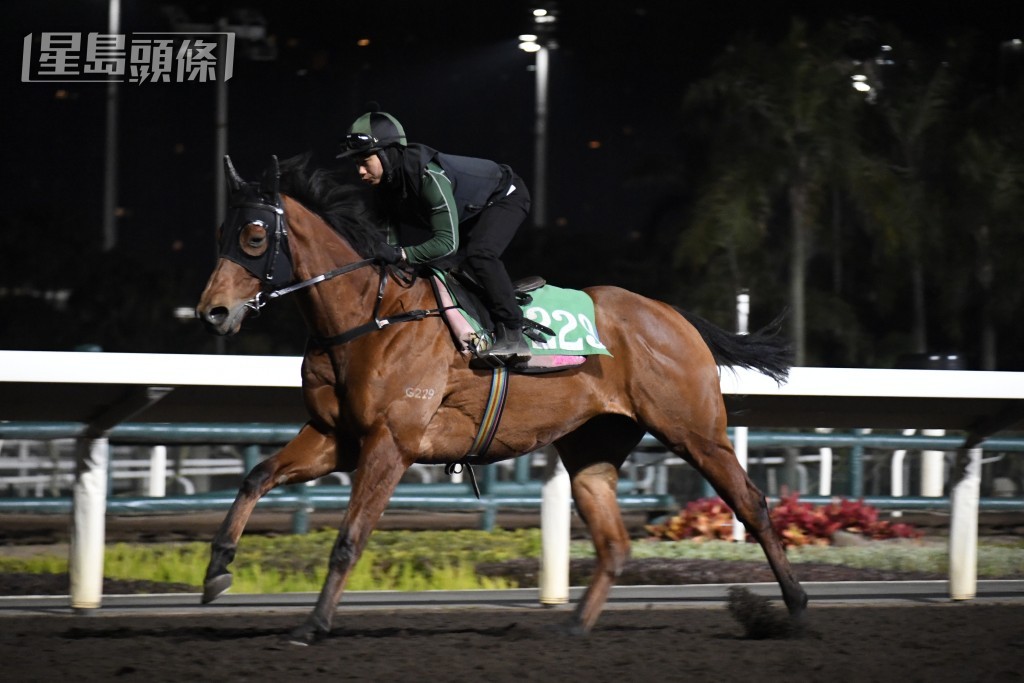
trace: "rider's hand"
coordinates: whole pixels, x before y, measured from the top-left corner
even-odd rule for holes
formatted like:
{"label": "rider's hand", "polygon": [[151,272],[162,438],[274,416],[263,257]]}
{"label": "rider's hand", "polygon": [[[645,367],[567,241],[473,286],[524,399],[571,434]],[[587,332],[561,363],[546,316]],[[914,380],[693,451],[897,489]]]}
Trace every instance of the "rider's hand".
{"label": "rider's hand", "polygon": [[405,258],[404,251],[399,246],[390,244],[385,242],[381,242],[374,246],[374,258],[388,264],[397,264]]}

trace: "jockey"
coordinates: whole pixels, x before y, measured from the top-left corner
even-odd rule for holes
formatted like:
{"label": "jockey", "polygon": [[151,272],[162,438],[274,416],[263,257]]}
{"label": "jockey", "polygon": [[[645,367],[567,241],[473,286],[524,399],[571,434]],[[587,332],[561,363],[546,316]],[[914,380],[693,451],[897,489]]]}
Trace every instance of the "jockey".
{"label": "jockey", "polygon": [[[509,276],[500,258],[527,216],[531,198],[523,181],[507,166],[489,160],[445,154],[421,144],[409,144],[403,127],[393,115],[373,110],[359,117],[349,128],[339,158],[354,158],[361,180],[374,187],[388,222],[389,240],[377,246],[374,255],[387,263],[429,264],[445,269],[458,264],[483,287],[487,307],[495,324],[494,344],[482,353],[510,361],[524,361],[532,355],[522,335],[523,319]],[[397,229],[405,224],[427,229],[430,235],[424,242],[401,244]]]}

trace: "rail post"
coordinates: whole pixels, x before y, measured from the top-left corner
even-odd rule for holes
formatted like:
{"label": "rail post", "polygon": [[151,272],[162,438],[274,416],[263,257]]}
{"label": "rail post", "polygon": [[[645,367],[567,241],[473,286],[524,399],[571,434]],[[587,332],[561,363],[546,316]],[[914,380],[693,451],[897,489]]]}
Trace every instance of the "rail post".
{"label": "rail post", "polygon": [[102,599],[104,568],[105,520],[109,454],[109,443],[106,437],[91,438],[83,437],[76,443],[76,475],[73,492],[69,557],[70,603],[74,611],[85,611],[100,607]]}
{"label": "rail post", "polygon": [[[864,447],[860,442],[851,447],[850,451],[849,472],[850,481],[849,485],[851,498],[860,498],[864,496],[864,474],[863,469]],[[856,434],[866,434],[868,430],[857,430]]]}
{"label": "rail post", "polygon": [[[737,459],[744,471],[748,470],[748,427],[736,427],[734,431],[734,448]],[[732,532],[731,537],[734,542],[745,542],[746,538],[746,532],[745,525],[739,520],[734,511],[732,522]]]}
{"label": "rail post", "polygon": [[[927,449],[921,451],[921,472],[920,495],[926,497],[942,497],[945,483],[945,451]],[[945,436],[946,432],[942,429],[925,429],[920,432],[925,436]]]}
{"label": "rail post", "polygon": [[959,480],[952,488],[950,495],[951,518],[950,522],[949,583],[950,597],[954,600],[967,600],[975,597],[977,586],[977,548],[982,448],[977,448],[957,450],[957,471],[961,473]]}
{"label": "rail post", "polygon": [[[823,446],[819,448],[819,473],[818,496],[831,496],[833,454],[832,447]],[[830,428],[815,428],[815,434],[830,434],[833,430]]]}
{"label": "rail post", "polygon": [[167,456],[167,447],[164,445],[153,445],[150,451],[150,465],[147,489],[147,495],[151,497],[157,497],[162,498],[166,496],[166,478]]}
{"label": "rail post", "polygon": [[248,475],[262,460],[261,447],[257,444],[251,444],[253,445],[248,445],[243,448],[243,465],[244,471],[243,476]]}
{"label": "rail post", "polygon": [[552,447],[546,447],[547,461],[541,497],[541,524],[542,550],[540,568],[540,604],[545,605],[567,604],[569,597],[569,582],[571,514],[571,488],[568,474],[557,453]]}
{"label": "rail post", "polygon": [[303,535],[309,533],[310,521],[310,514],[314,511],[314,507],[310,500],[309,495],[308,484],[304,483],[300,483],[287,487],[288,490],[296,495],[298,499],[298,503],[292,515],[291,524],[291,533],[297,535]]}
{"label": "rail post", "polygon": [[71,537],[69,553],[70,604],[73,610],[87,612],[100,606],[102,599],[105,540],[105,520],[109,473],[109,434],[113,427],[157,402],[174,389],[167,387],[145,387],[128,393],[118,401],[107,406],[98,414],[78,437],[76,448],[76,475],[73,489]]}
{"label": "rail post", "polygon": [[497,477],[496,467],[490,466],[483,466],[479,481],[479,485],[481,497],[485,501],[485,505],[481,519],[481,529],[487,531],[493,531],[496,525],[497,515],[497,511],[492,494],[494,490]]}

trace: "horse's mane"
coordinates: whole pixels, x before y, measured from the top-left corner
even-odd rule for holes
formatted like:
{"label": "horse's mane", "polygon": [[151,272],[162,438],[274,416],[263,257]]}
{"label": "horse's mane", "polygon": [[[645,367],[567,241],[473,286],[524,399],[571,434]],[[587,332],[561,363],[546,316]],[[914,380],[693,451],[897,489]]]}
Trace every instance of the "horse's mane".
{"label": "horse's mane", "polygon": [[323,218],[332,228],[340,234],[363,256],[370,254],[374,245],[385,237],[378,223],[374,220],[366,190],[350,181],[343,179],[344,173],[339,170],[313,166],[310,153],[306,153],[280,161],[280,190]]}

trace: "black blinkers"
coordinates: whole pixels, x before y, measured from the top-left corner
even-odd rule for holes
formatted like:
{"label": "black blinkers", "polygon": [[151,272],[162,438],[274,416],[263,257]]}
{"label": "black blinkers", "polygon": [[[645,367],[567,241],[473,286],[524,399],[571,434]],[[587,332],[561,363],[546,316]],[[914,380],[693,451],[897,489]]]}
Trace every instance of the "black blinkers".
{"label": "black blinkers", "polygon": [[[284,285],[294,280],[287,238],[287,231],[279,192],[280,170],[277,156],[272,157],[272,166],[266,170],[260,183],[245,182],[236,171],[229,156],[225,156],[224,163],[230,203],[226,217],[220,232],[219,255],[240,265],[265,285]],[[256,230],[256,236],[266,240],[265,244],[255,243],[248,254],[243,243],[249,226]]]}

